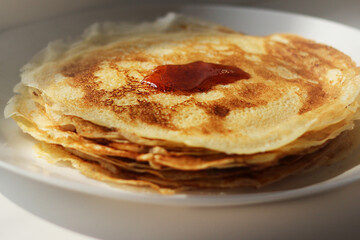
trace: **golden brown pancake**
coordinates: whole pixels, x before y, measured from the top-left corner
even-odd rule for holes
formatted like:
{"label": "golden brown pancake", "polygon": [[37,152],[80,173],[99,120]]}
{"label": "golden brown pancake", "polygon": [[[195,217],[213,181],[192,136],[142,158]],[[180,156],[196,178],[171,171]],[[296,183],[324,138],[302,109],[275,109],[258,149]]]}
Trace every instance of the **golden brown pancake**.
{"label": "golden brown pancake", "polygon": [[219,189],[253,187],[259,188],[280,180],[296,173],[300,173],[321,166],[328,165],[332,162],[342,160],[343,155],[339,154],[347,151],[355,138],[359,136],[359,127],[354,131],[347,131],[334,140],[333,140],[320,150],[308,155],[300,156],[293,156],[282,159],[277,165],[269,167],[256,169],[242,168],[233,168],[226,171],[214,170],[197,171],[193,172],[185,171],[147,171],[137,172],[132,169],[126,170],[104,161],[93,159],[85,161],[86,157],[80,157],[72,152],[70,152],[58,145],[53,145],[44,143],[38,144],[38,149],[41,155],[53,163],[65,161],[69,161],[73,167],[80,170],[86,176],[110,183],[119,184],[125,184],[135,186],[149,187],[163,194],[172,194],[181,191],[197,190],[200,189],[214,191],[219,191]]}
{"label": "golden brown pancake", "polygon": [[[69,42],[59,41],[52,43],[22,68],[22,80],[15,88],[16,95],[9,102],[5,110],[5,116],[13,118],[23,130],[42,142],[39,149],[54,161],[69,161],[87,176],[106,181],[151,187],[163,193],[169,193],[175,190],[198,188],[223,188],[245,186],[262,186],[326,161],[323,153],[335,148],[340,135],[353,128],[355,120],[359,118],[360,69],[348,56],[329,46],[291,34],[274,34],[267,36],[252,36],[239,33],[225,27],[174,14],[169,15],[152,23],[133,24],[107,23],[93,25],[79,38]],[[169,81],[179,76],[184,78],[175,82]],[[196,78],[204,78],[198,84]]]}
{"label": "golden brown pancake", "polygon": [[[155,145],[150,146],[136,144],[122,139],[121,145],[112,138],[108,139],[90,138],[82,135],[77,131],[79,124],[76,124],[75,130],[71,127],[66,128],[52,124],[50,119],[46,117],[46,111],[41,105],[35,104],[35,108],[29,112],[30,108],[26,106],[25,102],[30,102],[25,93],[16,99],[20,99],[19,106],[19,112],[23,115],[14,117],[23,131],[42,141],[63,145],[65,147],[75,149],[81,152],[87,153],[91,153],[102,156],[116,157],[136,159],[139,162],[149,162],[153,168],[160,168],[167,167],[185,170],[197,170],[209,168],[225,168],[250,165],[270,165],[276,163],[282,156],[307,153],[317,150],[315,146],[320,146],[330,139],[334,138],[343,131],[353,127],[352,118],[344,120],[336,124],[329,126],[324,129],[303,135],[296,142],[291,143],[276,151],[247,155],[238,155],[234,154],[230,155],[218,152],[210,152],[205,149],[185,149],[169,147],[162,147]],[[46,122],[51,127],[39,127],[35,122]],[[87,122],[85,122],[85,128],[97,128]],[[30,117],[35,115],[35,118]]]}
{"label": "golden brown pancake", "polygon": [[[49,47],[22,69],[22,84],[37,89],[48,106],[49,113],[55,116],[72,115],[105,127],[114,128],[123,135],[169,141],[188,146],[205,148],[230,154],[248,154],[273,150],[293,141],[305,133],[341,121],[348,105],[354,102],[359,92],[359,70],[348,56],[328,46],[293,35],[285,34],[276,34],[264,37],[250,36],[200,24],[176,16],[168,20],[167,26],[159,27],[159,22],[148,25],[146,29],[141,25],[132,26],[131,33],[109,30],[107,25],[96,25],[81,39],[71,44],[65,44],[59,52]],[[224,85],[216,85],[207,91],[190,94],[174,94],[161,92],[142,82],[157,66],[168,64],[185,64],[198,61],[235,66],[249,74],[251,78]]]}

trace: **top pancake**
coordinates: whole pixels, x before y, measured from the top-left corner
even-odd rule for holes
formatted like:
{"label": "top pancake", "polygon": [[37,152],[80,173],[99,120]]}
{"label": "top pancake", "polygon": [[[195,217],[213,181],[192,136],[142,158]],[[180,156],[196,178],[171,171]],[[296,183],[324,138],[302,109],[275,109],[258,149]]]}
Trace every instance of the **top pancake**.
{"label": "top pancake", "polygon": [[[358,108],[356,102],[360,87],[360,71],[348,56],[330,47],[294,35],[276,34],[264,37],[248,36],[217,25],[205,23],[175,15],[170,15],[153,23],[119,25],[111,23],[97,24],[89,28],[81,38],[72,43],[56,42],[51,44],[23,68],[22,84],[39,90],[47,109],[55,119],[60,119],[64,115],[72,115],[102,126],[115,129],[124,136],[131,135],[209,149],[230,154],[250,154],[278,149],[295,140],[307,132],[321,129],[341,121]],[[184,64],[196,61],[201,61],[235,66],[250,74],[250,78],[223,85],[215,85],[208,91],[189,94],[163,93],[141,82],[155,67],[166,64]]]}

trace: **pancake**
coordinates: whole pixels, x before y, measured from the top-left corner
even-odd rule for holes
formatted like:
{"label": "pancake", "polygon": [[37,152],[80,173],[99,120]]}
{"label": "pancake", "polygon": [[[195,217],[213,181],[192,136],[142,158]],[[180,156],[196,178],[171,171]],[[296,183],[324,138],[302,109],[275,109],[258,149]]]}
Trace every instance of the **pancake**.
{"label": "pancake", "polygon": [[[31,108],[27,104],[32,103],[25,91],[23,94],[16,97],[17,114],[13,117],[24,132],[28,133],[39,140],[55,144],[63,145],[64,147],[71,148],[84,153],[92,153],[101,156],[118,157],[134,159],[140,162],[149,162],[153,168],[160,168],[167,167],[184,170],[199,170],[209,168],[223,168],[236,167],[250,165],[268,165],[276,163],[277,160],[287,155],[291,155],[309,153],[316,150],[316,146],[320,146],[329,140],[334,138],[342,132],[353,127],[352,121],[356,117],[352,115],[343,121],[325,128],[316,132],[308,133],[301,137],[295,142],[291,143],[276,151],[260,153],[248,155],[232,155],[216,152],[209,153],[205,148],[203,153],[198,149],[191,151],[191,149],[185,149],[185,152],[180,150],[176,151],[172,148],[164,148],[156,145],[150,146],[139,145],[123,140],[123,144],[120,145],[112,139],[93,139],[80,135],[71,128],[67,129],[56,125],[46,116],[46,111],[41,105],[34,103]],[[44,126],[37,126],[40,122]]]}
{"label": "pancake", "polygon": [[[132,30],[118,32],[110,26],[98,24],[87,30],[85,35],[76,42],[59,46],[52,44],[22,69],[22,83],[39,90],[54,116],[72,115],[105,127],[114,128],[123,135],[134,135],[143,138],[158,139],[196,147],[205,148],[230,154],[248,154],[273,150],[293,141],[305,133],[341,121],[345,108],[355,100],[359,93],[360,71],[348,56],[330,47],[294,35],[284,34],[276,34],[264,37],[248,36],[237,32],[225,31],[221,28],[203,26],[194,21],[170,15],[160,21],[147,25],[146,30],[142,25],[128,26]],[[249,74],[251,78],[224,85],[217,85],[207,91],[190,94],[175,94],[160,92],[141,81],[156,67],[165,64],[184,64],[195,61],[201,61],[236,66]]]}
{"label": "pancake", "polygon": [[227,172],[222,171],[216,172],[212,171],[198,172],[174,171],[166,173],[152,174],[140,172],[127,171],[110,164],[106,164],[102,161],[88,161],[84,161],[85,157],[80,157],[70,152],[58,145],[48,144],[43,142],[38,145],[38,150],[41,155],[53,163],[68,162],[75,168],[80,170],[83,174],[89,177],[109,183],[123,186],[124,184],[139,187],[148,187],[162,194],[173,194],[177,192],[189,192],[200,189],[210,191],[233,188],[243,188],[251,187],[260,188],[287,177],[294,174],[299,174],[310,170],[320,166],[325,166],[343,159],[349,151],[349,147],[355,142],[359,141],[359,126],[353,131],[347,131],[343,133],[337,138],[329,142],[324,148],[309,155],[288,157],[284,159],[277,165],[262,169],[254,170],[234,168]]}
{"label": "pancake", "polygon": [[151,188],[165,194],[192,189],[213,188],[260,187],[280,180],[295,173],[330,162],[329,156],[345,146],[341,139],[353,132],[354,123],[359,117],[360,68],[346,55],[331,47],[296,35],[279,33],[266,36],[252,36],[237,32],[222,26],[174,14],[168,15],[151,23],[97,23],[87,29],[81,37],[72,40],[52,42],[21,69],[21,81],[15,88],[16,95],[10,100],[5,110],[5,116],[13,118],[22,130],[41,142],[38,144],[39,152],[51,162],[68,162],[87,176],[103,181]]}

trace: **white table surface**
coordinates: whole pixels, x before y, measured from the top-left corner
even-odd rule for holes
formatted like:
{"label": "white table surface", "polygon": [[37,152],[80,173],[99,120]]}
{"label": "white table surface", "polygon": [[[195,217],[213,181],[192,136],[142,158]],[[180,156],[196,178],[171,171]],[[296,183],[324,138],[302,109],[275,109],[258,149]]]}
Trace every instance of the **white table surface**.
{"label": "white table surface", "polygon": [[[248,225],[246,231],[232,236],[224,234],[225,239],[239,239],[239,235],[244,239],[340,239],[360,239],[360,181],[339,189],[309,197],[295,200],[268,204],[243,207],[244,214],[249,214],[249,223],[238,223]],[[62,228],[39,218],[18,207],[0,194],[0,240],[34,239],[39,240],[57,239],[88,240],[94,239]],[[301,13],[320,17],[343,23],[360,29],[360,0],[330,0],[326,1],[316,0],[290,1],[282,0],[251,1],[248,5]],[[273,218],[269,218],[269,213],[273,212]],[[73,9],[81,8],[78,3]],[[90,1],[93,5],[97,1]],[[10,21],[8,25],[15,24]],[[148,239],[152,239],[150,235]]]}

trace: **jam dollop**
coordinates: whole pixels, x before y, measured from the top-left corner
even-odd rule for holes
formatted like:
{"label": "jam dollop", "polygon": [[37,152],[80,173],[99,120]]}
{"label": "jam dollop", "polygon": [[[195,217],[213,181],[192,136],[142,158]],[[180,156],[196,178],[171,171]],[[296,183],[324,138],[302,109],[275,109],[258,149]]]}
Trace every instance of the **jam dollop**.
{"label": "jam dollop", "polygon": [[156,89],[163,92],[204,92],[209,90],[214,86],[220,84],[228,84],[243,79],[249,79],[251,75],[237,67],[200,61],[190,63],[179,65],[162,65],[155,68],[149,75],[144,78],[143,83],[147,84]]}

